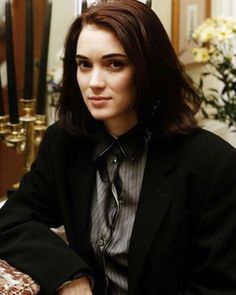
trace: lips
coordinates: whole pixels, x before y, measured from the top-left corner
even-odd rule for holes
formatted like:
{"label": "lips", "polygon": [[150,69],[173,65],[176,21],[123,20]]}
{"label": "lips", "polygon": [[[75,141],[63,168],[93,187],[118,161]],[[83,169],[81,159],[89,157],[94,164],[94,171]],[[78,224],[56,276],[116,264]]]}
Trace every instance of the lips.
{"label": "lips", "polygon": [[99,96],[90,96],[92,97],[88,97],[88,100],[94,108],[103,108],[107,106],[108,102],[112,99],[111,97]]}
{"label": "lips", "polygon": [[111,97],[97,96],[93,96],[89,97],[89,100],[98,101],[110,100],[111,98]]}

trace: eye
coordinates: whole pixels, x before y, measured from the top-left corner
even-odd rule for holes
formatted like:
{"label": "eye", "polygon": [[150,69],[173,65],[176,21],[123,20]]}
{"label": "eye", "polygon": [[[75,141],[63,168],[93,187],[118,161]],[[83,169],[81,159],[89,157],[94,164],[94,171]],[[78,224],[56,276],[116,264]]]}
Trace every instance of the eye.
{"label": "eye", "polygon": [[124,62],[117,60],[113,60],[115,61],[110,61],[109,65],[109,69],[110,68],[113,70],[118,70],[123,68],[124,66]]}
{"label": "eye", "polygon": [[89,61],[85,60],[76,59],[76,63],[79,68],[83,70],[83,69],[87,69],[92,67],[92,65]]}

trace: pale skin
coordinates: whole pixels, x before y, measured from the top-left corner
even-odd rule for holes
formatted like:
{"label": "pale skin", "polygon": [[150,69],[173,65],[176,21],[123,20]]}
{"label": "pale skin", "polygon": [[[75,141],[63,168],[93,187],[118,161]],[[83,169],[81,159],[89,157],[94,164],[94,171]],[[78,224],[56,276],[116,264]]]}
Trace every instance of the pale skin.
{"label": "pale skin", "polygon": [[82,277],[82,278],[74,280],[67,284],[62,288],[58,291],[58,295],[92,295],[91,287],[90,284],[89,280],[85,277]]}
{"label": "pale skin", "polygon": [[[138,121],[137,116],[137,111],[135,105],[136,97],[135,70],[122,45],[116,36],[110,31],[91,25],[85,25],[82,30],[77,43],[76,61],[78,66],[77,71],[77,80],[85,103],[89,111],[94,118],[102,121],[109,132],[114,136],[122,135],[136,125]],[[91,295],[92,293],[90,282],[88,278],[84,277],[79,279],[74,280],[66,285],[58,291],[58,295]]]}
{"label": "pale skin", "polygon": [[120,42],[114,34],[107,30],[99,28],[93,25],[85,25],[78,39],[76,59],[78,65],[77,76],[77,80],[85,103],[92,116],[98,120],[102,120],[109,131],[116,136],[123,134],[137,124],[137,112],[135,107],[136,95],[136,88],[134,76],[135,70],[133,65],[124,50]]}

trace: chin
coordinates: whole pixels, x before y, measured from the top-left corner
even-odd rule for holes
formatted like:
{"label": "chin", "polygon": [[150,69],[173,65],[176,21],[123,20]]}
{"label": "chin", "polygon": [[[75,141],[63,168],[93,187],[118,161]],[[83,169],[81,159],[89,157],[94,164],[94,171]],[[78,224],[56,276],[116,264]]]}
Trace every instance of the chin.
{"label": "chin", "polygon": [[108,120],[112,117],[111,116],[103,114],[93,113],[91,112],[92,117],[96,120],[102,121],[104,120]]}

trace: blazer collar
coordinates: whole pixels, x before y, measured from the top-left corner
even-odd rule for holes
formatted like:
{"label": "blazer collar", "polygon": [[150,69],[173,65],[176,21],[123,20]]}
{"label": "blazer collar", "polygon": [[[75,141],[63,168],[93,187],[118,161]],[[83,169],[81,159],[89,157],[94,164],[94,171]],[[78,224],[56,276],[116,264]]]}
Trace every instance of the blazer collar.
{"label": "blazer collar", "polygon": [[133,230],[130,244],[128,261],[129,269],[128,277],[129,283],[129,295],[133,294],[134,288],[140,274],[147,254],[154,238],[159,229],[164,218],[171,204],[172,198],[172,193],[165,179],[170,172],[174,169],[176,162],[176,156],[174,150],[169,142],[157,141],[150,143],[147,162],[138,206]]}
{"label": "blazer collar", "polygon": [[95,161],[108,153],[113,149],[118,148],[126,159],[132,159],[143,149],[145,142],[146,131],[139,125],[137,125],[121,136],[116,137],[112,136],[105,128],[106,127],[101,127],[99,131],[100,131],[97,144],[95,146],[93,154],[93,161]]}
{"label": "blazer collar", "polygon": [[93,143],[84,141],[80,142],[78,139],[78,142],[72,143],[72,146],[67,154],[67,158],[65,174],[67,178],[67,197],[69,202],[70,207],[68,213],[70,216],[70,224],[67,230],[72,232],[71,237],[72,241],[70,241],[76,249],[79,247],[79,253],[83,255],[88,250],[90,243],[89,244],[90,214],[91,202],[95,178],[95,168],[92,159],[93,147]]}

